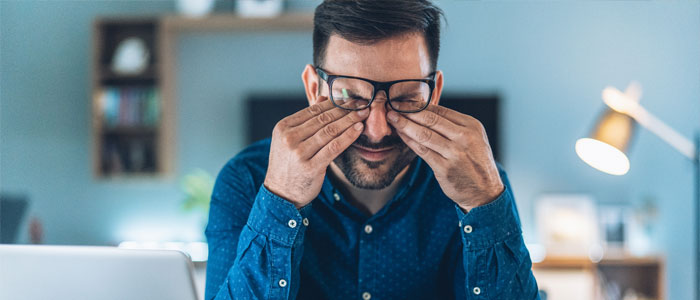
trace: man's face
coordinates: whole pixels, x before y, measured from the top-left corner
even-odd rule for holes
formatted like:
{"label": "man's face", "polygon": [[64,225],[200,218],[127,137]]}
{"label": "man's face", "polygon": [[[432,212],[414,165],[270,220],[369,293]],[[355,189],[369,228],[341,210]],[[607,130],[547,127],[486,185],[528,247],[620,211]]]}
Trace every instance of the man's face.
{"label": "man's face", "polygon": [[[387,81],[424,78],[431,72],[429,55],[422,34],[407,34],[368,45],[356,44],[335,35],[331,36],[327,47],[325,60],[322,68],[332,74],[361,77],[377,81]],[[363,133],[350,147],[334,160],[334,163],[354,186],[363,189],[382,189],[391,184],[399,173],[406,168],[416,156],[414,152],[406,146],[387,121],[386,114],[389,107],[386,101],[386,95],[382,90],[376,96],[370,108],[370,116],[366,119]],[[321,79],[318,83],[320,95],[328,97],[328,84]],[[438,90],[433,96],[432,104],[436,104],[440,94]],[[440,87],[442,82],[441,73],[438,78]]]}

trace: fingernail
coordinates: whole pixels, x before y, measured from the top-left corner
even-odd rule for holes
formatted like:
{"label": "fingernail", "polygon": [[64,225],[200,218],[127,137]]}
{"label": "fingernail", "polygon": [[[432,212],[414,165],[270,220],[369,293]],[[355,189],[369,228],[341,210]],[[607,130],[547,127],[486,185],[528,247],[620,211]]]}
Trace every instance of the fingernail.
{"label": "fingernail", "polygon": [[368,109],[365,109],[358,111],[358,115],[362,117],[364,117],[368,115],[369,110]]}
{"label": "fingernail", "polygon": [[359,122],[357,123],[353,126],[355,130],[361,130],[363,126],[363,123]]}
{"label": "fingernail", "polygon": [[397,113],[393,111],[389,111],[387,115],[387,117],[391,120],[389,121],[396,122],[398,119],[398,115]]}

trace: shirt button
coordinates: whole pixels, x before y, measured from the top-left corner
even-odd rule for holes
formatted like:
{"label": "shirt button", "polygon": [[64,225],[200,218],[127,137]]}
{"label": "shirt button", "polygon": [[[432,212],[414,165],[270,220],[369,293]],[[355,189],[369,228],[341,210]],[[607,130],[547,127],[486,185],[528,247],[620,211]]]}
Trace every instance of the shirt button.
{"label": "shirt button", "polygon": [[280,287],[284,287],[282,288],[286,287],[287,283],[288,282],[284,279],[280,279],[278,283]]}
{"label": "shirt button", "polygon": [[481,291],[479,287],[474,287],[473,289],[473,293],[476,295],[478,295],[482,292]]}
{"label": "shirt button", "polygon": [[333,193],[333,198],[334,196],[335,201],[340,201],[340,195],[339,197],[338,193]]}
{"label": "shirt button", "polygon": [[309,225],[309,221],[308,218],[303,218],[302,222],[304,226],[308,226]]}
{"label": "shirt button", "polygon": [[459,220],[458,227],[462,227],[462,222],[460,221]]}
{"label": "shirt button", "polygon": [[289,219],[288,226],[291,228],[295,228],[297,224],[297,222],[293,219],[291,219],[290,221]]}
{"label": "shirt button", "polygon": [[372,226],[368,224],[364,227],[364,231],[368,234],[370,234],[373,230]]}
{"label": "shirt button", "polygon": [[472,226],[468,225],[465,225],[464,228],[464,232],[467,233],[471,233],[473,229]]}
{"label": "shirt button", "polygon": [[370,300],[371,298],[371,294],[369,292],[365,292],[362,294],[362,298],[365,300]]}

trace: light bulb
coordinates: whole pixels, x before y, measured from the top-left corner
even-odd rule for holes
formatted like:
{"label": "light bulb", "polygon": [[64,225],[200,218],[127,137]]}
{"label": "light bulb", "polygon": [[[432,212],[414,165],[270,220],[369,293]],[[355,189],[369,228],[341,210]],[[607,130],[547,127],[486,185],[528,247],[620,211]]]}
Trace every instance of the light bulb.
{"label": "light bulb", "polygon": [[577,155],[585,162],[594,168],[606,173],[613,175],[624,175],[629,171],[630,165],[628,158],[622,151],[606,143],[590,138],[581,138],[576,143],[575,147]]}

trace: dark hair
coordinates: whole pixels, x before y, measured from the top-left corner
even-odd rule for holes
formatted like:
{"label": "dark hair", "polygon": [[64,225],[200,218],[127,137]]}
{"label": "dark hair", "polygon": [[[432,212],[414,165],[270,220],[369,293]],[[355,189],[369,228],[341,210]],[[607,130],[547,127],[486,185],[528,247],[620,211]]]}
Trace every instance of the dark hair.
{"label": "dark hair", "polygon": [[418,33],[424,35],[433,72],[436,68],[440,44],[440,18],[445,16],[443,11],[428,0],[326,0],[315,9],[313,36],[313,60],[315,66],[322,67],[324,61],[326,49],[331,35],[336,34],[345,39],[354,43],[371,44],[389,38],[409,33]]}

